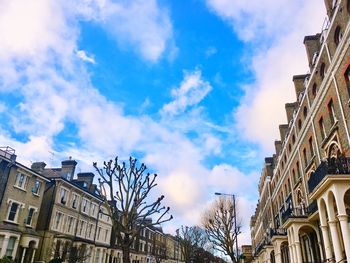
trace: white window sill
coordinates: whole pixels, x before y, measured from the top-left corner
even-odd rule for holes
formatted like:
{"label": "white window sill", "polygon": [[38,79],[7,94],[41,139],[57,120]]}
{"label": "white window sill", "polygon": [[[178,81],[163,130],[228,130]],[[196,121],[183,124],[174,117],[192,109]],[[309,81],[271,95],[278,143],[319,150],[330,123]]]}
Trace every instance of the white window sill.
{"label": "white window sill", "polygon": [[24,188],[22,188],[16,185],[12,186],[17,189],[22,191],[26,192],[28,191]]}
{"label": "white window sill", "polygon": [[4,220],[4,222],[11,223],[12,224],[19,225],[18,222],[9,220]]}
{"label": "white window sill", "polygon": [[37,193],[32,192],[33,195],[37,197],[39,197],[41,196]]}

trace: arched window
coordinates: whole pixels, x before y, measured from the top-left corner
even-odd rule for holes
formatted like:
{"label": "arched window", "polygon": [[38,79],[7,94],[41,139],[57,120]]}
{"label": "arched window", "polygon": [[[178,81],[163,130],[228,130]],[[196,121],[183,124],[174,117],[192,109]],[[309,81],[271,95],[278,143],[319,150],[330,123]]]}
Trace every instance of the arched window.
{"label": "arched window", "polygon": [[343,34],[341,30],[341,27],[339,26],[337,26],[334,33],[334,42],[336,46],[338,46],[342,38]]}
{"label": "arched window", "polygon": [[293,145],[295,142],[295,135],[293,133],[292,140]]}
{"label": "arched window", "polygon": [[298,121],[298,129],[301,130],[302,122],[300,118]]}
{"label": "arched window", "polygon": [[349,14],[350,12],[350,0],[347,0],[347,10]]}

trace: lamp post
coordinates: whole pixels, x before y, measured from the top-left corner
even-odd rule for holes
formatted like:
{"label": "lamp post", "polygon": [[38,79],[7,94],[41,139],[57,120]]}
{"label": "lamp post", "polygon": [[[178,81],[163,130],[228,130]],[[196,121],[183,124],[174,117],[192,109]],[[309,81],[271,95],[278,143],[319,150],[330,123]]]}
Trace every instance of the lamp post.
{"label": "lamp post", "polygon": [[236,208],[236,199],[234,194],[227,194],[223,193],[215,192],[215,195],[222,196],[228,196],[232,197],[233,203],[234,219],[234,229],[236,236],[236,252],[237,262],[239,262],[238,247],[238,236],[237,225]]}

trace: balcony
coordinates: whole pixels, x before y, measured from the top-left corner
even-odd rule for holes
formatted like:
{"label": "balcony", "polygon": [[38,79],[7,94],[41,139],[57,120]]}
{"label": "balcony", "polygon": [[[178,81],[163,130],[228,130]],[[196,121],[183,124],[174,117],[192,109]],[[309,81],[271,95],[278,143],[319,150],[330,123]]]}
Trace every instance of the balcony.
{"label": "balcony", "polygon": [[281,216],[282,222],[283,225],[289,218],[307,218],[309,214],[308,211],[308,209],[304,208],[288,208],[283,212]]}
{"label": "balcony", "polygon": [[327,175],[331,175],[350,174],[350,158],[348,157],[340,157],[338,158],[330,158],[325,161],[322,161],[315,171],[310,177],[309,181],[308,182],[309,193],[312,193],[315,189],[320,183]]}
{"label": "balcony", "polygon": [[287,234],[287,232],[285,228],[270,228],[270,238],[272,238],[274,236],[286,236]]}

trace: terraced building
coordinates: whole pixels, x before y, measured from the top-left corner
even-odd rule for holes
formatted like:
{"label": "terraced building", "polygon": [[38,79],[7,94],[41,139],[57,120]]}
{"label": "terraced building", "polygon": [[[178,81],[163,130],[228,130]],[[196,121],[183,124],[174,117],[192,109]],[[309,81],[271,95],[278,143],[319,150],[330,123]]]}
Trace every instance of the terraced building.
{"label": "terraced building", "polygon": [[271,157],[266,158],[259,184],[259,200],[255,213],[251,219],[251,233],[254,257],[254,262],[300,263],[305,262],[350,262],[350,137],[349,133],[350,121],[350,0],[325,0],[327,19],[321,32],[304,38],[309,67],[309,73],[293,76],[296,96],[296,101],[285,105],[288,123],[279,126],[281,140],[275,142],[276,153]]}

